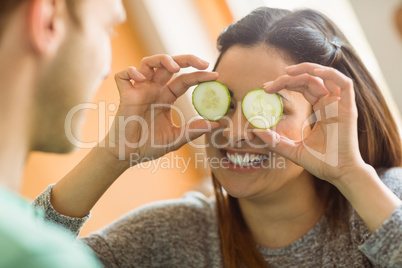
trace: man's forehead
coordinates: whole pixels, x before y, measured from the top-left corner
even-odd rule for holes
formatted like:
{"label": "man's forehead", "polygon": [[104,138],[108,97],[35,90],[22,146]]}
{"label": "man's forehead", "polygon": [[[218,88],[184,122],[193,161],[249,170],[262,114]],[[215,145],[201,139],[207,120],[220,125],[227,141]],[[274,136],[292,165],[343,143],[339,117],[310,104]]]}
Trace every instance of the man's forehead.
{"label": "man's forehead", "polygon": [[126,20],[126,14],[124,6],[121,0],[85,0],[82,6],[83,6],[84,10],[84,14],[88,12],[96,12],[99,16],[101,18],[110,20],[115,23],[120,23]]}

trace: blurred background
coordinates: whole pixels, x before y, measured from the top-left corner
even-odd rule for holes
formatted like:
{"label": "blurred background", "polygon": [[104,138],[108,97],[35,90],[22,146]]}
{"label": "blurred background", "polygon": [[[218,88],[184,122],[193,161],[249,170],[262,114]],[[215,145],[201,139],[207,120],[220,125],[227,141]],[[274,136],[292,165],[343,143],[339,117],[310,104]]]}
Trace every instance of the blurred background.
{"label": "blurred background", "polygon": [[[212,67],[217,57],[216,40],[222,30],[231,23],[237,20],[259,6],[266,6],[290,9],[313,8],[321,11],[331,18],[347,36],[381,87],[399,125],[401,122],[399,112],[402,108],[402,1],[395,0],[247,0],[124,0],[129,20],[116,29],[116,35],[112,38],[113,58],[111,75],[105,81],[93,101],[98,109],[88,110],[82,142],[98,142],[102,140],[110,125],[115,111],[109,108],[119,104],[119,96],[113,80],[113,74],[128,66],[138,66],[140,59],[153,54],[167,53],[171,55],[184,54],[194,54],[210,62]],[[83,236],[106,225],[125,213],[139,206],[153,201],[180,197],[187,191],[196,190],[211,194],[209,171],[202,161],[203,150],[187,145],[156,162],[134,167],[126,171],[113,185],[92,210],[92,216],[79,235]],[[28,198],[32,200],[50,184],[58,181],[67,173],[88,153],[89,149],[80,149],[73,153],[63,156],[50,154],[34,153],[29,156],[22,192]],[[176,104],[185,114],[186,119],[196,114],[191,105],[191,89],[187,94],[180,98]],[[201,146],[202,138],[195,143]]]}

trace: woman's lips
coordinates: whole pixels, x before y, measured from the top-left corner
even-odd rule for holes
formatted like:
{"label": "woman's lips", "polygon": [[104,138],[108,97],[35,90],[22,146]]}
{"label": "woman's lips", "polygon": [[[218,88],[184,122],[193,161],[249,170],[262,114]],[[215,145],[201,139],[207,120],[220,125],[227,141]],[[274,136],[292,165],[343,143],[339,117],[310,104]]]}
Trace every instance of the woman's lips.
{"label": "woman's lips", "polygon": [[228,160],[234,165],[237,165],[242,167],[246,167],[255,166],[262,163],[264,161],[269,158],[268,155],[262,154],[250,153],[246,152],[240,153],[234,153],[227,151],[226,151],[225,155]]}
{"label": "woman's lips", "polygon": [[225,169],[231,170],[236,172],[245,173],[251,172],[263,167],[263,163],[269,159],[269,155],[252,152],[236,152],[224,150],[221,150],[222,154],[222,163],[221,167]]}

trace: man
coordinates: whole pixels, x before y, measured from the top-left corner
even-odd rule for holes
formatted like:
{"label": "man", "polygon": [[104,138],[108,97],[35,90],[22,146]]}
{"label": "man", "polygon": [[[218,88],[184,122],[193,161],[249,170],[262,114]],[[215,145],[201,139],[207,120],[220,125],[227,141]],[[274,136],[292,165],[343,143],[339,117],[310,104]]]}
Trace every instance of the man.
{"label": "man", "polygon": [[[125,12],[120,0],[2,0],[0,4],[0,212],[0,267],[93,267],[99,265],[88,249],[79,243],[73,243],[74,238],[54,226],[43,222],[43,211],[36,210],[17,195],[26,159],[30,151],[66,153],[74,148],[66,136],[64,126],[66,115],[77,104],[89,101],[97,88],[109,71],[111,60],[110,37],[114,27],[125,19]],[[204,70],[209,64],[193,56],[186,55],[170,58],[164,54],[143,59],[138,72],[133,66],[115,76],[122,100],[118,114],[122,121],[116,120],[116,134],[106,140],[106,146],[94,148],[83,161],[54,188],[52,194],[52,204],[59,213],[73,217],[85,217],[94,203],[119,175],[129,167],[128,157],[131,151],[144,156],[148,152],[153,155],[162,155],[168,151],[176,149],[185,143],[187,139],[181,138],[170,147],[156,152],[145,146],[141,149],[126,145],[141,139],[138,123],[124,121],[131,115],[143,115],[150,123],[149,110],[143,103],[166,103],[171,104],[191,86],[203,81],[216,79],[216,73],[193,73],[180,76],[168,84],[171,77],[183,67],[191,66]],[[157,133],[156,141],[166,138],[174,141],[181,135],[182,130],[190,128],[201,129],[184,136],[191,139],[199,136],[211,128],[203,120],[181,127],[175,127],[169,119],[169,109],[165,109],[158,119],[164,132]],[[74,115],[70,128],[76,137],[83,120],[83,114]],[[92,193],[80,192],[80,184],[92,183],[95,177],[97,188]],[[131,128],[125,135],[121,136],[122,126]],[[81,206],[82,197],[86,199],[87,206]],[[132,87],[135,80],[138,86]]]}
{"label": "man", "polygon": [[[73,244],[73,238],[52,226],[46,226],[32,207],[9,190],[18,191],[21,181],[23,167],[29,151],[35,150],[47,152],[64,153],[71,151],[72,147],[64,134],[64,118],[68,111],[78,103],[88,101],[109,71],[110,61],[110,48],[109,35],[113,28],[126,18],[121,1],[108,0],[99,2],[95,0],[81,1],[47,0],[2,0],[0,5],[0,120],[2,128],[0,135],[0,180],[2,188],[0,194],[0,267],[96,267],[98,263],[88,250],[82,246]],[[73,124],[73,129],[77,129],[83,120],[81,115]]]}

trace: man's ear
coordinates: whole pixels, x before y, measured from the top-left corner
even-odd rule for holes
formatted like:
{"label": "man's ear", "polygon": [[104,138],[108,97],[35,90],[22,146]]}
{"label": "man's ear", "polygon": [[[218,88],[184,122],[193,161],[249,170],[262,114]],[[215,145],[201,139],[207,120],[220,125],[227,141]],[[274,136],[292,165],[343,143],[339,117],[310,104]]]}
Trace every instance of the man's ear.
{"label": "man's ear", "polygon": [[45,55],[51,55],[56,52],[65,34],[65,21],[66,17],[64,13],[66,9],[64,0],[32,0],[29,9],[29,21],[28,30],[32,47],[36,52]]}

